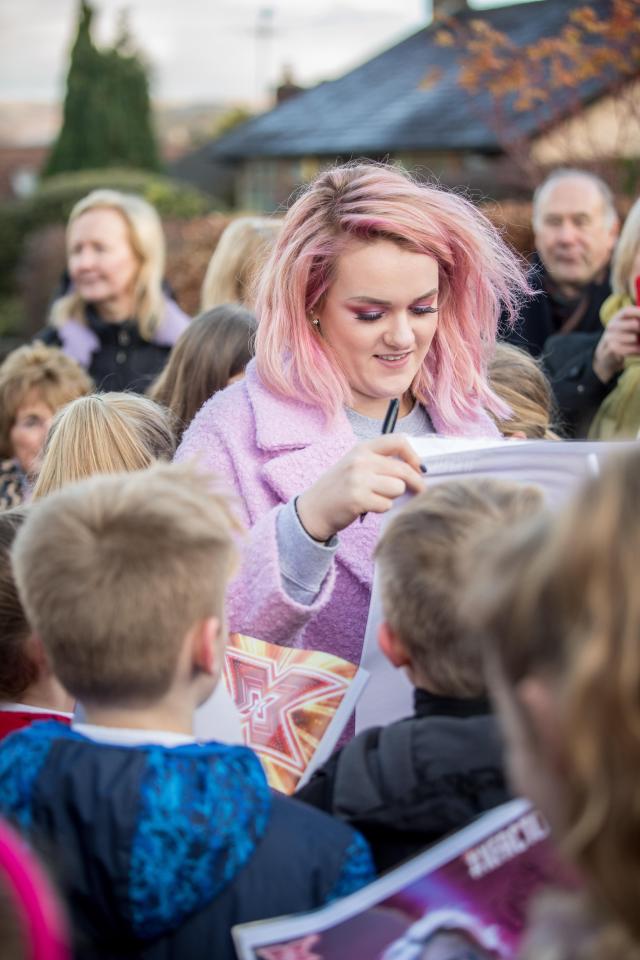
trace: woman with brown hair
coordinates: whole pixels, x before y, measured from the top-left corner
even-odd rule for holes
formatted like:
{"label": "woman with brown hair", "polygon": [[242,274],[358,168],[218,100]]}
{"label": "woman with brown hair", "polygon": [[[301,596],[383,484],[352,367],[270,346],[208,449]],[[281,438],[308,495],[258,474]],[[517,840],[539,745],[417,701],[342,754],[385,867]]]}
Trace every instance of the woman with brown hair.
{"label": "woman with brown hair", "polygon": [[179,439],[202,405],[217,392],[243,376],[245,368],[253,354],[253,339],[256,329],[256,320],[252,313],[239,304],[231,303],[218,306],[201,314],[193,320],[176,344],[166,367],[149,389],[147,396],[169,408],[177,419]]}
{"label": "woman with brown hair", "polygon": [[40,343],[20,347],[8,355],[0,367],[0,510],[21,504],[28,494],[38,470],[41,451],[54,414],[58,408],[77,398],[87,394],[94,388],[91,380],[77,363],[59,350]]}

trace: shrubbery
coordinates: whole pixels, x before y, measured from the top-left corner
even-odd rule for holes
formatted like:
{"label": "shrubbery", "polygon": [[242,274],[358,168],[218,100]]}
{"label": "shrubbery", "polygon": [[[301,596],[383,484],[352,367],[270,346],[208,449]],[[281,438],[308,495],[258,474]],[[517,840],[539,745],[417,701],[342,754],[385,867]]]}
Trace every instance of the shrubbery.
{"label": "shrubbery", "polygon": [[123,168],[108,168],[97,170],[88,170],[56,175],[44,180],[38,190],[27,202],[33,208],[34,226],[40,226],[54,221],[66,222],[71,209],[76,202],[94,189],[107,188],[139,194],[155,206],[162,218],[186,219],[207,213],[211,208],[211,199],[193,187],[154,173]]}

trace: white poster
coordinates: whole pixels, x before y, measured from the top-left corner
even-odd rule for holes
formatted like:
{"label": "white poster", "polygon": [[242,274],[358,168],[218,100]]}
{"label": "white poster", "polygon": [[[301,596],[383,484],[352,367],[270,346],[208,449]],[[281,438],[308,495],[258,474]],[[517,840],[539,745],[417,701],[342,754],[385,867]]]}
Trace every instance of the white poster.
{"label": "white poster", "polygon": [[[408,438],[426,468],[426,484],[431,485],[454,479],[492,477],[540,487],[550,510],[559,508],[583,480],[599,471],[601,462],[611,455],[636,446],[636,442],[617,442],[478,440],[450,439],[430,436],[423,438]],[[369,681],[356,707],[356,732],[371,727],[390,723],[413,714],[413,688],[402,671],[393,667],[379,650],[377,636],[382,613],[377,581],[375,573],[361,663],[369,674]],[[403,497],[396,502],[385,518],[387,523],[408,498]]]}

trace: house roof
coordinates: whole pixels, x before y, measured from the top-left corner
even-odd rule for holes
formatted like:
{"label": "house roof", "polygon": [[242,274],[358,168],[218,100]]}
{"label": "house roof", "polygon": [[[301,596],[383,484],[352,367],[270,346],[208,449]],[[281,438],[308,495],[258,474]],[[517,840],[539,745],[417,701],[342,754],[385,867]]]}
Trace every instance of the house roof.
{"label": "house roof", "polygon": [[[458,53],[436,44],[437,27],[428,26],[337,79],[319,85],[232,130],[229,134],[210,144],[210,159],[247,159],[252,157],[345,156],[362,155],[377,156],[400,151],[463,151],[493,152],[501,149],[494,132],[482,119],[490,108],[489,94],[482,92],[472,98],[457,84]],[[520,47],[544,37],[557,36],[576,0],[539,0],[500,8],[465,11],[460,19],[480,19],[507,35]],[[518,114],[516,120],[522,134],[529,136],[541,130],[542,117],[539,112]],[[588,102],[606,91],[605,82],[594,81],[580,90],[581,102]],[[610,8],[611,0],[593,0],[589,5],[601,12]],[[430,73],[437,78],[431,85],[423,82]],[[555,110],[562,92],[556,91]]]}

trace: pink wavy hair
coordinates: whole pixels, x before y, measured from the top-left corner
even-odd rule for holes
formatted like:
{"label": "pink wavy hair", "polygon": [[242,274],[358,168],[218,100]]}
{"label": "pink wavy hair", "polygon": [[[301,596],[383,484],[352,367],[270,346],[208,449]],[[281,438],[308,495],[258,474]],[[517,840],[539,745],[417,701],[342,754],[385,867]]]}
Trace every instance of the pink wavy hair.
{"label": "pink wavy hair", "polygon": [[386,239],[434,258],[439,266],[439,323],[422,368],[410,388],[416,399],[428,406],[434,402],[447,426],[459,427],[482,406],[500,418],[508,414],[508,408],[491,390],[486,375],[502,308],[509,324],[514,321],[522,295],[529,293],[523,260],[507,246],[492,223],[468,200],[436,186],[420,184],[399,169],[375,163],[355,163],[335,167],[320,174],[288,210],[280,236],[264,269],[257,305],[256,363],[262,380],[275,393],[322,408],[329,418],[351,400],[351,392],[343,371],[309,318],[333,283],[336,262],[351,240],[368,241]]}

